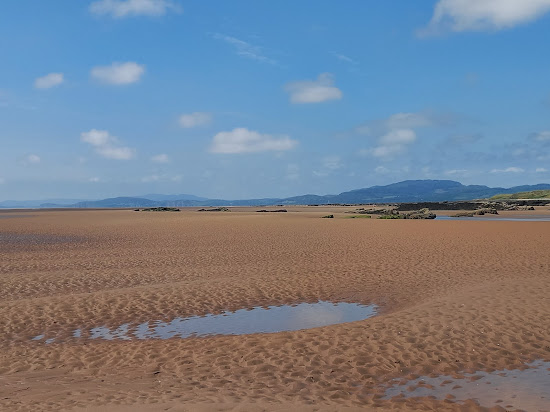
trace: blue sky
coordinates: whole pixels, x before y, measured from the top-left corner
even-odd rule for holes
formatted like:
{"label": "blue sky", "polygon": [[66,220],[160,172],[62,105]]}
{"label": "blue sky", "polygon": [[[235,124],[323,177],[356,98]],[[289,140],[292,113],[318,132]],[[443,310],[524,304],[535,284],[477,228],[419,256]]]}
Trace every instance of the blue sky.
{"label": "blue sky", "polygon": [[453,179],[463,183],[505,186],[550,182],[550,0],[540,0],[304,1],[97,0],[93,1],[4,0],[0,6],[0,199],[92,198],[153,193],[190,193],[206,197],[231,198],[286,196],[308,193],[326,194],[408,179]]}

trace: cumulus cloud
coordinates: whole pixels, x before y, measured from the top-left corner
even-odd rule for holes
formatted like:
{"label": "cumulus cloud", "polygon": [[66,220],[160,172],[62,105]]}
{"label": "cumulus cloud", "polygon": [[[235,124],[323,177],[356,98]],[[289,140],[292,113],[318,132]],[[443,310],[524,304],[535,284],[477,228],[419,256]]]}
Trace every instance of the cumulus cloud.
{"label": "cumulus cloud", "polygon": [[378,137],[377,146],[360,150],[359,155],[367,155],[379,158],[383,160],[389,160],[407,152],[409,148],[417,139],[417,133],[415,129],[440,127],[450,125],[456,122],[457,115],[451,113],[435,112],[427,110],[420,112],[401,112],[393,114],[386,118],[374,120],[359,126],[354,129],[357,134],[371,137]]}
{"label": "cumulus cloud", "polygon": [[101,15],[109,15],[114,18],[120,18],[143,15],[144,16],[160,16],[164,15],[169,11],[182,12],[182,7],[175,2],[170,0],[100,0],[90,3],[89,10],[92,14]]}
{"label": "cumulus cloud", "polygon": [[538,142],[550,142],[550,131],[541,131],[543,132],[534,133],[529,136],[530,139],[535,141]]}
{"label": "cumulus cloud", "polygon": [[323,165],[326,169],[335,170],[336,170],[342,167],[341,158],[338,156],[328,156],[323,159]]}
{"label": "cumulus cloud", "polygon": [[434,124],[435,120],[430,116],[426,113],[403,112],[391,115],[385,122],[387,128],[392,129],[411,129],[413,128],[430,126]]}
{"label": "cumulus cloud", "polygon": [[38,155],[34,154],[29,154],[25,159],[26,163],[33,164],[35,164],[40,163],[41,159]]}
{"label": "cumulus cloud", "polygon": [[427,110],[419,112],[401,112],[393,114],[386,118],[372,121],[360,125],[355,128],[355,133],[363,135],[375,135],[385,133],[390,130],[401,129],[413,129],[431,127],[440,127],[455,124],[458,116],[452,113],[436,112]]}
{"label": "cumulus cloud", "polygon": [[38,89],[48,89],[59,85],[63,83],[64,79],[63,73],[50,73],[42,77],[37,78],[34,83],[34,87]]}
{"label": "cumulus cloud", "polygon": [[179,122],[182,127],[187,128],[191,128],[199,126],[207,125],[207,124],[211,123],[213,117],[211,113],[203,112],[195,112],[188,114],[182,114],[179,118]]}
{"label": "cumulus cloud", "polygon": [[166,154],[159,154],[151,157],[151,161],[157,163],[169,163],[170,161],[170,159],[168,155]]}
{"label": "cumulus cloud", "polygon": [[277,137],[267,134],[261,134],[256,131],[252,131],[245,128],[236,128],[231,131],[218,133],[214,137],[209,150],[214,153],[234,154],[241,153],[250,153],[270,151],[286,151],[295,147],[299,143],[287,136],[281,136]]}
{"label": "cumulus cloud", "polygon": [[523,173],[525,170],[519,167],[507,167],[509,168],[501,169],[493,169],[489,172],[492,173]]}
{"label": "cumulus cloud", "polygon": [[494,31],[511,28],[515,26],[533,21],[550,11],[550,0],[439,0],[435,6],[432,18],[427,27],[418,32],[419,36],[433,35],[448,31],[457,32],[490,30]]}
{"label": "cumulus cloud", "polygon": [[542,168],[536,168],[536,172],[539,173],[543,173],[548,172],[548,169],[544,168],[540,167]]}
{"label": "cumulus cloud", "polygon": [[89,144],[94,148],[95,152],[101,156],[109,159],[126,160],[133,158],[135,155],[135,149],[119,145],[118,139],[114,136],[110,135],[108,131],[93,129],[89,131],[81,133],[81,141]]}
{"label": "cumulus cloud", "polygon": [[134,83],[140,80],[141,76],[145,73],[145,66],[132,62],[123,63],[115,62],[108,66],[97,66],[92,68],[90,73],[92,78],[104,84],[123,85]]}
{"label": "cumulus cloud", "polygon": [[334,86],[334,82],[332,74],[328,73],[323,73],[318,76],[317,80],[312,81],[308,80],[289,83],[285,86],[285,90],[289,93],[291,102],[296,104],[315,103],[319,103],[331,100],[338,100],[342,98],[343,94],[340,89]]}
{"label": "cumulus cloud", "polygon": [[263,50],[260,46],[253,45],[250,43],[240,39],[230,36],[223,34],[215,33],[211,35],[215,39],[220,40],[232,46],[236,51],[237,55],[242,57],[261,62],[276,65],[277,61],[270,58],[264,55]]}
{"label": "cumulus cloud", "polygon": [[383,159],[390,159],[398,155],[405,153],[410,144],[416,141],[416,133],[411,129],[397,129],[391,131],[379,138],[377,146],[371,149],[364,150],[360,153],[371,155],[371,156]]}

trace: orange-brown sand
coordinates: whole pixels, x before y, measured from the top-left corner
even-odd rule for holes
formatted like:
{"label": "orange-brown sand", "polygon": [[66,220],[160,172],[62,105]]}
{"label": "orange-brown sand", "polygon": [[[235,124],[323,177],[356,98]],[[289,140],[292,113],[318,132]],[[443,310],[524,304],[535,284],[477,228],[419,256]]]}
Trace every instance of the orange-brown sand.
{"label": "orange-brown sand", "polygon": [[[0,211],[0,317],[0,411],[287,411],[358,411],[377,407],[381,410],[479,410],[473,401],[464,404],[428,399],[382,399],[383,387],[393,379],[517,367],[536,359],[550,361],[550,222],[514,222],[345,219],[344,207],[290,207],[288,213],[256,213],[254,208],[233,208],[231,212],[135,212],[130,210]],[[294,332],[145,341],[70,340],[47,344],[29,339],[42,333],[66,336],[74,329],[207,314],[258,306],[320,301],[346,301],[380,305],[380,314],[368,320]],[[330,212],[335,219],[319,219]],[[550,213],[542,207],[536,214]]]}

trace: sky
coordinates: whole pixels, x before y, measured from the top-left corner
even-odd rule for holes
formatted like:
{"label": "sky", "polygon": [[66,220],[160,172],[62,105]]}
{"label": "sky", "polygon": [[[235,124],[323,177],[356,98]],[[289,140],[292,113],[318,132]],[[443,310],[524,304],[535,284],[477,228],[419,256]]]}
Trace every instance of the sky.
{"label": "sky", "polygon": [[341,1],[191,0],[2,0],[0,10],[0,199],[99,198],[157,193],[174,194],[187,193],[205,197],[232,199],[291,196],[309,193],[328,194],[411,179],[448,179],[470,184],[509,187],[522,184],[550,183],[550,0],[355,0]]}

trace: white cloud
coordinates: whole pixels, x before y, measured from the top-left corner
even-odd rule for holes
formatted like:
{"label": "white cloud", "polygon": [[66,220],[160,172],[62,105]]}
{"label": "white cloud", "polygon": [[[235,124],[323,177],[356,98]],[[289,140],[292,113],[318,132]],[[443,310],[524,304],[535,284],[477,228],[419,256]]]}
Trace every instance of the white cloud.
{"label": "white cloud", "polygon": [[97,66],[92,68],[90,73],[93,79],[105,84],[120,85],[124,85],[134,83],[140,80],[141,76],[145,73],[145,66],[132,62],[123,63],[115,62],[108,66]]}
{"label": "white cloud", "polygon": [[329,176],[329,173],[326,171],[319,171],[313,170],[312,173],[313,176],[318,177],[325,177]]}
{"label": "white cloud", "polygon": [[127,160],[133,158],[135,154],[135,150],[131,148],[127,147],[117,147],[108,146],[96,148],[96,152],[103,157],[111,159],[122,160]]}
{"label": "white cloud", "polygon": [[519,167],[509,167],[505,169],[493,169],[489,172],[492,173],[523,173],[525,170]]}
{"label": "white cloud", "polygon": [[420,127],[425,127],[433,125],[435,123],[433,119],[429,115],[421,113],[415,113],[405,112],[403,113],[397,113],[391,116],[385,121],[387,128],[392,129],[410,129]]}
{"label": "white cloud", "polygon": [[328,156],[323,159],[323,165],[326,169],[335,170],[336,170],[342,167],[341,158],[338,156]]}
{"label": "white cloud", "polygon": [[179,122],[182,127],[187,128],[191,128],[204,125],[211,123],[213,117],[211,113],[203,112],[195,112],[188,114],[182,114],[179,118]]}
{"label": "white cloud", "polygon": [[530,136],[533,140],[540,142],[550,142],[550,131],[543,131],[541,132],[535,133]]}
{"label": "white cloud", "polygon": [[127,160],[133,158],[135,155],[135,149],[127,147],[120,146],[118,140],[115,136],[111,136],[108,131],[93,129],[89,131],[81,133],[81,141],[90,144],[99,155],[106,158],[120,160]]}
{"label": "white cloud", "polygon": [[98,177],[92,177],[87,180],[90,182],[95,183],[100,182],[100,178]]}
{"label": "white cloud", "polygon": [[42,77],[37,78],[34,83],[34,87],[40,89],[48,89],[59,85],[63,83],[64,79],[63,73],[50,73]]}
{"label": "white cloud", "polygon": [[341,90],[334,86],[333,76],[329,73],[323,73],[318,76],[317,80],[313,81],[308,80],[289,83],[285,86],[285,90],[290,94],[290,101],[297,104],[312,103],[319,103],[331,100],[338,100],[342,98],[342,94]]}
{"label": "white cloud", "polygon": [[112,138],[107,131],[93,129],[88,132],[81,133],[81,140],[92,145],[97,147],[104,146],[108,144]]}
{"label": "white cloud", "polygon": [[179,175],[173,176],[165,175],[167,174],[160,175],[152,174],[154,175],[145,176],[141,178],[142,183],[147,183],[165,181],[180,182],[183,178],[183,176]]}
{"label": "white cloud", "polygon": [[236,128],[231,131],[218,133],[214,137],[210,148],[210,152],[217,153],[233,154],[240,153],[249,153],[271,151],[285,151],[293,148],[299,143],[287,136],[274,137],[268,134],[263,134],[243,128]]}
{"label": "white cloud", "polygon": [[38,155],[34,154],[29,154],[25,159],[27,163],[34,164],[40,163],[41,159]]}
{"label": "white cloud", "polygon": [[446,126],[455,123],[458,116],[452,113],[437,112],[426,110],[419,112],[402,112],[396,113],[386,118],[375,120],[359,125],[354,129],[355,133],[362,135],[378,135],[392,130],[401,129],[411,129]]}
{"label": "white cloud", "polygon": [[236,51],[237,55],[253,60],[271,64],[276,65],[277,61],[267,57],[263,53],[263,49],[260,47],[249,43],[240,39],[230,36],[218,33],[211,34],[214,39],[220,40],[234,47]]}
{"label": "white cloud", "polygon": [[380,138],[379,143],[382,145],[387,146],[400,145],[404,145],[412,143],[416,140],[416,134],[413,130],[409,129],[396,129],[398,130],[393,130],[388,133]]}
{"label": "white cloud", "polygon": [[390,170],[383,166],[379,166],[374,169],[375,173],[380,174],[386,174],[390,172]]}
{"label": "white cloud", "polygon": [[370,154],[375,157],[382,158],[392,158],[398,155],[403,154],[406,150],[405,146],[401,145],[392,145],[388,146],[379,146],[371,149]]}
{"label": "white cloud", "polygon": [[157,163],[169,163],[170,161],[170,159],[168,155],[166,154],[159,154],[151,157],[151,161]]}
{"label": "white cloud", "polygon": [[395,130],[391,130],[387,133],[379,138],[377,147],[367,149],[363,149],[359,151],[359,155],[368,155],[386,160],[391,159],[406,152],[409,145],[415,142],[417,137],[413,129],[397,129]]}
{"label": "white cloud", "polygon": [[114,18],[120,18],[143,15],[146,16],[161,16],[166,14],[170,10],[181,13],[182,9],[176,2],[169,0],[99,0],[91,3],[89,7],[90,12],[97,15],[109,15]]}
{"label": "white cloud", "polygon": [[536,172],[539,173],[543,173],[548,172],[548,169],[544,168],[536,168]]}
{"label": "white cloud", "polygon": [[457,32],[490,30],[495,31],[509,28],[535,20],[550,11],[550,0],[439,0],[435,6],[432,18],[427,27],[419,31],[419,35],[432,35],[447,31]]}
{"label": "white cloud", "polygon": [[410,129],[397,129],[389,132],[381,137],[378,142],[378,146],[371,149],[363,150],[361,154],[368,154],[375,157],[385,159],[390,159],[398,155],[405,153],[410,144],[416,141],[416,133]]}
{"label": "white cloud", "polygon": [[469,172],[465,169],[451,169],[453,170],[448,170],[444,172],[447,175],[463,175]]}
{"label": "white cloud", "polygon": [[334,52],[331,54],[339,60],[343,62],[349,63],[354,65],[358,64],[356,61],[348,56]]}

